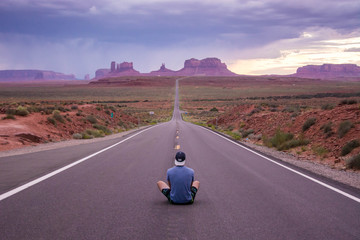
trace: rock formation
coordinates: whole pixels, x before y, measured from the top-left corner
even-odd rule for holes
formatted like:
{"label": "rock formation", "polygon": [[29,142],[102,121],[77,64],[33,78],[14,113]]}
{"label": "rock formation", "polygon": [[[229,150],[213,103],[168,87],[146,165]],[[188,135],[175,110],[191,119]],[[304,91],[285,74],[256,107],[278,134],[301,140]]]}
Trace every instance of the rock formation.
{"label": "rock formation", "polygon": [[148,75],[153,76],[176,76],[177,72],[166,68],[164,63],[163,63],[159,70],[150,72]]}
{"label": "rock formation", "polygon": [[360,67],[354,64],[324,64],[322,65],[309,65],[302,67],[298,68],[296,73],[294,76],[298,77],[307,78],[328,79],[345,78],[360,77]]}
{"label": "rock formation", "polygon": [[126,76],[140,76],[138,75],[147,76],[194,76],[198,75],[209,76],[233,76],[238,75],[228,70],[226,64],[221,62],[221,60],[217,58],[208,58],[201,60],[195,59],[193,58],[185,61],[184,66],[181,70],[175,71],[166,68],[163,63],[159,70],[148,73],[141,73],[133,69],[133,62],[124,62],[120,64],[116,64],[116,62],[111,62],[110,69],[100,69],[96,71],[96,79],[107,77]]}
{"label": "rock formation", "polygon": [[221,62],[221,60],[217,58],[206,58],[202,60],[200,60],[192,58],[193,59],[186,60],[184,64],[184,68],[178,71],[178,75],[189,76],[201,75],[210,76],[233,76],[238,75],[228,70],[226,64]]}
{"label": "rock formation", "polygon": [[73,74],[69,75],[64,74],[51,71],[35,70],[1,70],[0,73],[0,81],[27,81],[48,80],[74,80],[76,79],[74,75]]}
{"label": "rock formation", "polygon": [[99,69],[97,70],[96,70],[95,74],[95,78],[97,79],[102,78],[107,76],[111,71],[110,69]]}

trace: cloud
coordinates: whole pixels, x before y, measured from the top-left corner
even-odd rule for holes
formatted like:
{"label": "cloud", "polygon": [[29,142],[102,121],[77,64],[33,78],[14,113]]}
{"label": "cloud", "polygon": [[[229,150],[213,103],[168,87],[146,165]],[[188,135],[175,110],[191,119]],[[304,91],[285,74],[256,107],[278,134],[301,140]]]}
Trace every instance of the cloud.
{"label": "cloud", "polygon": [[[229,67],[232,71],[242,74],[288,74],[295,73],[297,68],[309,64],[317,65],[325,63],[341,64],[346,63],[350,63],[360,65],[360,57],[358,51],[349,51],[351,46],[358,46],[352,49],[360,49],[360,30],[356,31],[352,33],[343,35],[331,29],[319,29],[310,29],[297,38],[280,40],[259,48],[250,49],[239,52],[237,60],[231,60]],[[331,36],[331,40],[327,39]],[[270,51],[274,54],[269,54]]]}
{"label": "cloud", "polygon": [[143,72],[157,69],[162,62],[166,62],[168,67],[176,70],[182,67],[183,61],[191,57],[202,58],[210,56],[218,57],[229,64],[234,71],[241,73],[259,73],[268,70],[272,73],[293,71],[298,65],[317,62],[321,60],[332,60],[336,62],[336,56],[353,62],[360,57],[354,55],[360,47],[356,42],[345,42],[349,40],[354,41],[358,36],[358,14],[360,10],[360,1],[356,0],[335,1],[331,0],[301,0],[224,0],[220,1],[206,0],[201,1],[187,0],[75,0],[1,0],[0,5],[0,42],[1,46],[0,66],[17,67],[46,68],[68,73],[74,73],[81,77],[86,73],[93,73],[97,68],[108,67],[111,60],[122,61],[134,61],[134,67]]}
{"label": "cloud", "polygon": [[347,48],[349,49],[345,49],[344,52],[360,52],[360,48]]}

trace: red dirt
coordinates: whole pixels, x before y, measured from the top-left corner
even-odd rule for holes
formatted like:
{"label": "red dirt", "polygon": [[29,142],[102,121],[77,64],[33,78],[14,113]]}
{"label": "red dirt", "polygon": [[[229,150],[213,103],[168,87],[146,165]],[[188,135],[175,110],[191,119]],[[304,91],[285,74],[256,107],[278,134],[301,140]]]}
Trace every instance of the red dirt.
{"label": "red dirt", "polygon": [[[40,113],[32,113],[25,117],[16,116],[16,120],[8,119],[0,120],[0,147],[0,151],[5,151],[31,145],[36,145],[40,143],[53,142],[70,139],[72,139],[74,133],[80,133],[88,129],[93,129],[92,124],[88,121],[84,120],[85,116],[91,115],[95,115],[101,125],[105,125],[110,129],[118,129],[121,127],[117,125],[120,120],[125,123],[131,123],[136,124],[138,120],[135,118],[118,111],[114,114],[113,118],[102,109],[100,111],[96,109],[97,105],[88,104],[86,105],[82,105],[77,108],[80,108],[69,112],[61,113],[62,116],[72,120],[70,122],[65,119],[65,123],[56,122],[56,126],[50,123],[47,118],[53,116]],[[80,110],[82,111],[82,115],[77,117],[76,113]],[[0,119],[6,116],[5,114],[0,114]]]}
{"label": "red dirt", "polygon": [[[296,154],[301,158],[316,161],[338,168],[345,167],[345,159],[353,155],[360,153],[360,147],[355,148],[352,152],[345,157],[341,157],[341,151],[343,146],[350,141],[356,139],[360,141],[360,107],[357,103],[356,105],[346,105],[338,106],[331,110],[323,110],[319,109],[313,110],[304,110],[300,112],[298,116],[292,116],[292,113],[282,112],[280,107],[275,113],[266,108],[259,112],[249,115],[255,109],[254,105],[244,105],[236,107],[225,113],[218,118],[218,125],[224,129],[230,126],[234,127],[234,132],[243,126],[244,130],[253,129],[255,135],[262,134],[271,137],[275,134],[278,129],[284,132],[288,132],[293,133],[296,138],[303,134],[306,139],[310,140],[310,144],[304,148],[298,147],[287,151]],[[353,127],[344,137],[340,138],[337,132],[340,123],[346,120],[353,122]],[[308,118],[316,118],[316,123],[303,133],[302,128],[305,122]],[[321,127],[332,121],[332,130],[334,133],[328,138]],[[318,146],[325,148],[328,152],[323,156],[318,156],[313,152],[312,148]],[[259,144],[263,144],[262,140],[250,139],[246,139]],[[214,125],[216,120],[210,121]]]}

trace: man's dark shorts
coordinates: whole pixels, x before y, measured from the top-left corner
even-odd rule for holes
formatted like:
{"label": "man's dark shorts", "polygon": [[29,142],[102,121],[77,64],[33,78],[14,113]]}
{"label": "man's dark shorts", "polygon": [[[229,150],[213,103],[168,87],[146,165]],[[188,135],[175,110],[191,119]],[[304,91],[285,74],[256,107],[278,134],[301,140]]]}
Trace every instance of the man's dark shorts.
{"label": "man's dark shorts", "polygon": [[[192,186],[191,189],[192,200],[191,201],[186,203],[181,203],[184,204],[192,204],[194,202],[196,194],[198,190],[196,187]],[[178,203],[174,203],[170,198],[170,189],[168,188],[166,188],[162,190],[162,192],[167,198],[170,203],[176,204]]]}

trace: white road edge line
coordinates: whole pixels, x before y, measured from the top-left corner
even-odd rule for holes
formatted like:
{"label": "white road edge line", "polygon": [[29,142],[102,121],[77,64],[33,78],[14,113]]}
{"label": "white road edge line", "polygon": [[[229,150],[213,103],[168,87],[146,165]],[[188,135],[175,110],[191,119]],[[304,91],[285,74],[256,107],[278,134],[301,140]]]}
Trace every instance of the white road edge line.
{"label": "white road edge line", "polygon": [[1,201],[9,197],[26,189],[51,177],[66,170],[87,160],[95,156],[112,148],[136,136],[155,127],[159,126],[160,125],[156,125],[151,127],[150,127],[143,130],[121,141],[103,149],[88,156],[74,162],[59,169],[49,173],[43,176],[25,184],[18,187],[14,189],[0,195],[0,201]]}
{"label": "white road edge line", "polygon": [[325,183],[311,177],[307,175],[293,169],[275,161],[267,157],[252,150],[221,135],[217,133],[206,128],[203,128],[206,130],[230,142],[247,150],[269,161],[282,167],[299,175],[312,181],[321,185],[338,193],[355,201],[359,203],[360,203],[360,198],[358,198],[345,192],[340,190]]}

